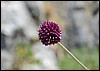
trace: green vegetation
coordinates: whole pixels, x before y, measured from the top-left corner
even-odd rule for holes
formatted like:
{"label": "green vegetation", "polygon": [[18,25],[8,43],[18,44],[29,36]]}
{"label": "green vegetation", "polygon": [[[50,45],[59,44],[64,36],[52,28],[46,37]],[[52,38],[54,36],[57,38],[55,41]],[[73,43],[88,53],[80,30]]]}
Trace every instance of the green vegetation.
{"label": "green vegetation", "polygon": [[[82,63],[90,69],[93,70],[98,70],[99,68],[99,53],[98,48],[93,48],[93,50],[89,53],[88,49],[84,47],[82,48],[73,48],[71,51]],[[64,51],[64,57],[59,60],[58,63],[59,67],[63,70],[82,70],[83,68],[71,57],[67,54],[68,53]]]}
{"label": "green vegetation", "polygon": [[[98,48],[94,47],[96,48],[92,48],[94,49],[89,53],[88,49],[85,47],[81,47],[83,48],[73,48],[71,51],[82,63],[90,69],[93,70],[98,70],[99,68],[99,52]],[[28,44],[24,47],[23,48],[21,44],[18,44],[16,51],[17,51],[16,54],[16,62],[14,68],[14,69],[18,69],[23,63],[38,64],[39,64],[39,60],[37,60],[34,58],[35,59],[31,58],[35,55],[32,54],[31,47],[33,45],[29,44]],[[58,66],[61,68],[59,69],[66,70],[83,70],[83,68],[71,57],[67,54],[67,52],[62,49],[63,53],[64,53],[64,57],[63,57],[60,59],[58,59]]]}
{"label": "green vegetation", "polygon": [[19,69],[22,65],[26,63],[33,64],[39,64],[39,60],[35,59],[32,51],[31,50],[32,45],[29,43],[27,43],[27,44],[24,48],[21,43],[18,43],[16,50],[16,57],[15,64],[13,69]]}

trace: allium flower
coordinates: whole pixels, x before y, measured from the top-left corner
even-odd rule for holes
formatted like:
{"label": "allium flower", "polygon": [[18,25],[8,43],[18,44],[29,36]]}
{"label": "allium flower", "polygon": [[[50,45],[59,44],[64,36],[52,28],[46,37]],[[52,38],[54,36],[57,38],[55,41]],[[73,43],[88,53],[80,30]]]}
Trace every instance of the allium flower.
{"label": "allium flower", "polygon": [[43,21],[40,25],[40,27],[38,31],[39,33],[38,32],[39,37],[39,41],[40,39],[42,43],[47,46],[48,45],[54,44],[58,42],[60,42],[61,38],[61,30],[58,25],[59,24],[57,24],[53,22],[51,22],[47,20],[48,21]]}
{"label": "allium flower", "polygon": [[48,45],[54,44],[57,43],[68,53],[71,57],[81,65],[84,69],[89,70],[86,66],[77,59],[69,50],[60,43],[61,37],[61,30],[57,24],[53,22],[51,22],[47,20],[48,21],[44,21],[40,24],[40,28],[38,30],[39,34],[38,32],[39,37],[39,41],[40,39],[42,43],[47,46]]}

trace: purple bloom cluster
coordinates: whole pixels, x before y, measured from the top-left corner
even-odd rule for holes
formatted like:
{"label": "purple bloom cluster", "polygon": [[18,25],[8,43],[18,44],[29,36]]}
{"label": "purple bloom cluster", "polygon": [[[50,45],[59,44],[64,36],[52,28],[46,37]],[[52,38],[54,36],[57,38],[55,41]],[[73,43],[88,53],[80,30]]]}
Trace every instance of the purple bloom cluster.
{"label": "purple bloom cluster", "polygon": [[48,45],[54,44],[53,45],[58,42],[60,42],[61,38],[61,30],[58,25],[59,24],[53,23],[55,22],[50,22],[47,20],[48,21],[43,21],[40,25],[40,27],[38,31],[39,33],[38,32],[39,37],[39,41],[40,39],[42,43],[47,46]]}

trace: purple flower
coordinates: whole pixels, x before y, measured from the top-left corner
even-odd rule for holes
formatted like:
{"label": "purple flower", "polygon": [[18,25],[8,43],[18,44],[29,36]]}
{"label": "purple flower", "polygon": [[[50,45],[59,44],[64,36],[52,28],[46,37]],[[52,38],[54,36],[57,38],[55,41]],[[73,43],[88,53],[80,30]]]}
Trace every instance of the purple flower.
{"label": "purple flower", "polygon": [[40,39],[42,43],[47,46],[48,45],[54,44],[53,45],[58,42],[60,42],[61,38],[61,30],[58,25],[59,24],[57,24],[53,22],[51,22],[47,20],[48,21],[43,21],[40,25],[40,27],[38,31],[39,33],[38,32],[39,37],[39,41]]}

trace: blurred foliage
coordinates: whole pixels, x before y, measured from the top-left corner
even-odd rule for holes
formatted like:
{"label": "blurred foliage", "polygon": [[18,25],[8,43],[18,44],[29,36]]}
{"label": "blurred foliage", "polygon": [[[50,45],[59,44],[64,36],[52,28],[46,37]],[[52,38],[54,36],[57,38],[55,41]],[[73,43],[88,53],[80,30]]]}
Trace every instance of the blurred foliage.
{"label": "blurred foliage", "polygon": [[34,55],[32,51],[31,50],[32,44],[28,43],[27,44],[24,48],[20,42],[19,41],[16,49],[16,58],[15,62],[14,69],[19,69],[22,65],[26,63],[27,65],[27,63],[32,64],[38,64],[39,62],[39,60],[36,60],[34,57]]}
{"label": "blurred foliage", "polygon": [[[99,68],[99,54],[98,53],[99,51],[97,47],[93,48],[92,52],[89,52],[87,48],[86,47],[82,47],[80,48],[73,48],[71,51],[82,63],[90,69],[93,70],[98,70]],[[35,64],[39,64],[39,60],[37,60],[34,58],[35,59],[31,58],[35,55],[33,55],[31,49],[32,45],[28,43],[26,46],[27,47],[22,47],[22,44],[20,43],[19,42],[16,50],[17,51],[16,54],[16,59],[14,67],[14,69],[19,69],[22,64],[25,63]],[[62,58],[58,59],[58,66],[61,68],[59,69],[66,70],[83,70],[83,68],[71,57],[67,54],[67,52],[62,49],[62,50],[64,54],[64,56]]]}
{"label": "blurred foliage", "polygon": [[[98,48],[93,48],[93,51],[90,53],[89,53],[87,48],[85,47],[81,47],[83,48],[73,48],[71,51],[81,62],[91,70],[98,70],[99,68],[99,54],[98,51],[99,53]],[[83,70],[83,68],[71,57],[64,51],[64,57],[59,60],[58,59],[58,64],[61,69],[64,70]]]}

